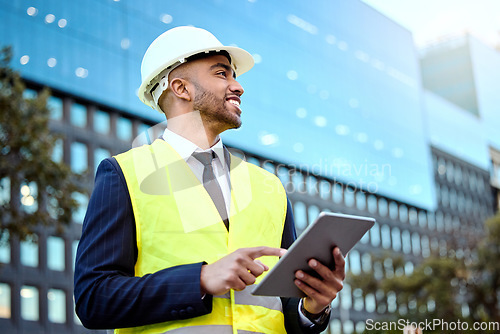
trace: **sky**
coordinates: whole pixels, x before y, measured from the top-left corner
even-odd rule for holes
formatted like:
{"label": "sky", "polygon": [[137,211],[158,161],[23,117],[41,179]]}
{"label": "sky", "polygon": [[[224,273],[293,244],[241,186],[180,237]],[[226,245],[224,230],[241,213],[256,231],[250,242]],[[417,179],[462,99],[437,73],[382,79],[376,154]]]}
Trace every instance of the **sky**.
{"label": "sky", "polygon": [[500,46],[500,0],[362,0],[366,3],[393,20],[413,32],[416,46],[423,46],[444,36],[458,34],[467,31],[479,39],[492,47]]}

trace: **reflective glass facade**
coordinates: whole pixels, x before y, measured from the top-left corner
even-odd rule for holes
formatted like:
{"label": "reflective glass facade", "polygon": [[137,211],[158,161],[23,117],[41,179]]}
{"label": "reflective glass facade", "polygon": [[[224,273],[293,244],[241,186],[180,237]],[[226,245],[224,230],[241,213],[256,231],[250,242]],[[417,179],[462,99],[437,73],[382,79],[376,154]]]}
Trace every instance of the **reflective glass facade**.
{"label": "reflective glass facade", "polygon": [[0,318],[7,318],[7,319],[11,317],[11,291],[9,285],[4,283],[0,283]]}
{"label": "reflective glass facade", "polygon": [[[32,98],[44,84],[54,89],[48,105],[52,108],[51,129],[63,135],[53,152],[53,160],[67,162],[75,172],[87,171],[91,178],[102,159],[127,150],[135,137],[164,118],[139,102],[135,92],[140,83],[140,60],[148,45],[158,34],[174,26],[190,24],[209,29],[225,44],[236,44],[252,53],[256,61],[256,67],[239,79],[246,91],[242,98],[243,128],[223,134],[227,144],[244,150],[248,161],[277,174],[285,186],[292,204],[298,233],[302,232],[322,211],[374,216],[378,222],[347,257],[347,270],[355,274],[373,269],[378,280],[393,268],[390,261],[378,262],[372,254],[380,250],[401,254],[406,259],[405,274],[410,274],[417,263],[432,252],[447,255],[448,235],[460,236],[469,231],[480,231],[482,221],[493,212],[488,181],[491,151],[497,153],[491,175],[500,181],[500,142],[497,82],[500,75],[500,55],[474,39],[466,39],[460,51],[468,56],[467,78],[472,78],[477,112],[472,112],[456,101],[421,82],[422,59],[429,50],[416,52],[409,32],[359,1],[317,1],[314,6],[302,1],[277,2],[248,0],[169,1],[93,0],[82,2],[0,0],[0,45],[11,44],[14,48],[13,64],[31,84],[25,95]],[[13,241],[9,244],[0,244],[0,261],[8,270],[0,273],[0,322],[10,332],[40,333],[48,326],[55,332],[87,333],[73,312],[72,287],[75,254],[89,196],[75,193],[73,197],[80,205],[73,215],[74,224],[62,235],[50,230],[41,230],[37,243]],[[367,294],[346,282],[344,289],[335,300],[329,332],[362,332],[365,319],[415,307],[410,303],[397,304],[395,293]],[[21,188],[24,210],[31,210],[37,202],[28,200],[37,187]],[[0,204],[10,200],[9,179],[0,181]],[[469,256],[471,252],[469,245],[460,245],[462,254]],[[387,310],[378,305],[379,298],[388,298]],[[432,49],[438,52],[446,50],[446,43]]]}
{"label": "reflective glass facade", "polygon": [[21,299],[21,316],[24,320],[35,321],[39,320],[39,291],[36,287],[32,286],[22,286],[20,291]]}
{"label": "reflective glass facade", "polygon": [[[448,68],[455,63],[467,62],[467,66],[455,68],[463,73],[457,73],[459,84],[453,85],[447,88],[448,95],[442,93],[446,87],[428,86],[423,95],[423,110],[426,121],[428,134],[431,144],[484,169],[489,170],[491,166],[490,147],[500,149],[500,108],[500,94],[498,94],[498,79],[500,75],[500,53],[496,50],[489,48],[473,37],[468,35],[453,38],[443,43],[431,46],[421,51],[422,65],[422,72],[430,76],[436,72],[440,71],[435,59],[441,59],[440,63],[446,63]],[[460,97],[471,96],[468,101],[458,100],[455,92],[460,89],[467,91]],[[476,111],[469,106],[476,104]]]}
{"label": "reflective glass facade", "polygon": [[[297,165],[370,191],[376,191],[422,207],[432,208],[434,204],[430,158],[426,143],[420,104],[421,89],[418,58],[409,32],[360,1],[318,1],[314,7],[303,1],[290,1],[286,7],[274,2],[241,0],[229,2],[224,0],[171,2],[153,1],[106,1],[68,2],[46,1],[35,4],[25,0],[3,1],[0,16],[3,27],[0,36],[1,43],[14,45],[14,65],[27,78],[120,109],[156,122],[163,120],[163,116],[143,105],[136,96],[136,90],[140,84],[140,60],[150,42],[162,32],[177,25],[192,25],[209,29],[225,44],[236,44],[252,53],[256,61],[256,67],[239,79],[246,91],[242,102],[243,128],[224,134],[229,144],[273,159]],[[77,103],[70,110],[70,120],[77,127],[86,127],[86,113]],[[115,128],[120,139],[129,140],[130,125],[119,118]],[[222,20],[213,19],[229,9],[231,13]],[[98,121],[95,128],[106,132],[106,125]]]}

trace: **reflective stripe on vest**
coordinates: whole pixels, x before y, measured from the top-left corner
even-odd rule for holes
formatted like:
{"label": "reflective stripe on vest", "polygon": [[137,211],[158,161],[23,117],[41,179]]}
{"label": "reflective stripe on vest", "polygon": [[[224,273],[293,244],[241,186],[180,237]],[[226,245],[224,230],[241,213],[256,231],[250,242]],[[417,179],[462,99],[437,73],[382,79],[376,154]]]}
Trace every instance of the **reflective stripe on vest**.
{"label": "reflective stripe on vest", "polygon": [[[207,325],[203,326],[198,326],[178,328],[168,332],[169,333],[182,334],[195,334],[193,333],[200,334],[198,333],[207,334],[233,334],[232,326],[214,325]],[[265,333],[251,332],[243,330],[237,330],[237,334],[267,334]]]}
{"label": "reflective stripe on vest", "polygon": [[[263,246],[280,247],[287,204],[285,191],[278,178],[271,173],[231,155],[230,163],[231,201],[229,216],[230,227],[228,232],[207,192],[183,159],[164,141],[156,140],[153,144],[136,148],[115,157],[123,171],[129,191],[136,222],[138,256],[135,268],[135,275],[140,276],[178,265],[202,262],[212,263],[239,248]],[[213,309],[211,313],[200,317],[145,326],[117,330],[118,333],[162,333],[168,331],[187,333],[192,326],[216,326],[221,329],[227,326],[232,328],[232,333],[285,333],[284,318],[279,298],[255,296],[251,295],[252,285],[241,291],[231,291],[227,295],[213,298]],[[277,257],[266,256],[258,259],[272,268],[277,261]],[[257,279],[257,283],[264,277],[265,273]]]}

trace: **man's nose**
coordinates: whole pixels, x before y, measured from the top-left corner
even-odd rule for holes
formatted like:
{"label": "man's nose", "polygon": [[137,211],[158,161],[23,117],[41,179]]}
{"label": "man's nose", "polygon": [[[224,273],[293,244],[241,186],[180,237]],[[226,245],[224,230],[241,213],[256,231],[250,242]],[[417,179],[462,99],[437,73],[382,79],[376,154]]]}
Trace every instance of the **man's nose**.
{"label": "man's nose", "polygon": [[229,87],[229,88],[231,92],[240,96],[244,93],[244,90],[240,83],[235,79],[233,79]]}

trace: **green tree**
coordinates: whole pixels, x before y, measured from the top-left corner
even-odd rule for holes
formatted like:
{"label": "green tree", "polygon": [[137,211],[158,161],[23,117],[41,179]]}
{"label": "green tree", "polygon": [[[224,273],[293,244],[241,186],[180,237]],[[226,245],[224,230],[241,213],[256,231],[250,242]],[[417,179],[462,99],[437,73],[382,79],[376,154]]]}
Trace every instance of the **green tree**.
{"label": "green tree", "polygon": [[475,310],[472,314],[474,321],[489,321],[500,322],[499,296],[500,292],[500,212],[493,217],[489,219],[485,222],[485,236],[478,246],[477,257],[471,266],[471,270],[472,274],[470,278],[469,287],[472,296],[469,303],[471,310]]}
{"label": "green tree", "polygon": [[22,239],[30,238],[40,226],[47,227],[54,227],[59,232],[71,222],[73,212],[79,204],[71,197],[76,192],[83,192],[83,188],[78,185],[78,176],[73,173],[68,166],[63,163],[55,162],[52,158],[53,151],[58,137],[49,130],[49,123],[50,111],[47,105],[47,100],[50,95],[49,89],[45,89],[33,98],[28,98],[23,95],[26,87],[18,72],[14,71],[9,65],[11,57],[11,49],[7,47],[0,50],[0,186],[0,236],[16,236]]}
{"label": "green tree", "polygon": [[[490,322],[500,322],[499,298],[500,291],[500,226],[500,213],[485,222],[484,235],[476,246],[470,257],[458,256],[454,249],[449,249],[446,257],[435,253],[421,261],[411,272],[405,271],[405,260],[402,256],[394,257],[386,253],[373,257],[374,267],[378,269],[356,275],[349,275],[348,281],[351,286],[362,289],[364,295],[371,294],[378,295],[377,302],[379,309],[392,311],[381,316],[382,321],[396,321],[400,319],[407,319],[412,322],[418,323],[438,319],[450,323],[467,323],[468,328],[472,328],[472,323],[477,321]],[[447,329],[440,326],[433,331],[424,328],[424,333],[456,333],[458,329]],[[365,331],[369,333],[393,333],[390,331]],[[498,333],[498,330],[484,331],[481,333]],[[392,301],[386,298],[390,294],[396,297]],[[376,293],[383,290],[384,294]]]}

